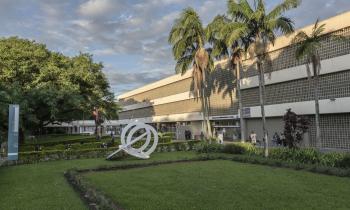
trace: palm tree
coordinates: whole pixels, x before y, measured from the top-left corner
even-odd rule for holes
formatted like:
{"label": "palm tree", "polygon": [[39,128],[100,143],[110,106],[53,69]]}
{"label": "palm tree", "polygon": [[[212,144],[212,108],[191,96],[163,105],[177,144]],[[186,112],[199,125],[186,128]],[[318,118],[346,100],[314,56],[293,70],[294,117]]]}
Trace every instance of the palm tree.
{"label": "palm tree", "polygon": [[168,41],[173,47],[172,49],[173,55],[176,61],[176,65],[175,69],[176,73],[180,73],[184,74],[189,68],[192,63],[193,71],[192,76],[194,87],[194,91],[195,95],[201,97],[203,120],[205,123],[206,137],[208,138],[212,136],[211,127],[209,119],[209,101],[207,92],[207,80],[208,74],[214,66],[213,61],[206,48],[205,47],[205,35],[203,26],[198,14],[191,8],[185,8],[178,19],[176,19],[168,37]]}
{"label": "palm tree", "polygon": [[211,43],[213,48],[211,52],[214,57],[220,59],[226,56],[230,56],[231,65],[234,69],[235,73],[236,93],[236,96],[238,100],[240,120],[241,136],[241,140],[244,141],[245,139],[245,126],[243,116],[243,108],[241,96],[240,82],[241,78],[240,73],[242,66],[242,58],[244,50],[241,47],[244,41],[242,37],[232,43],[229,42],[228,31],[230,23],[235,22],[224,15],[217,15],[210,24],[209,23],[206,29],[206,37],[209,43]]}
{"label": "palm tree", "polygon": [[[305,62],[308,78],[311,86],[313,84],[314,97],[315,103],[315,110],[316,132],[316,147],[321,149],[321,133],[320,124],[319,119],[320,121],[319,104],[319,79],[321,68],[321,59],[319,54],[319,50],[321,46],[321,43],[324,38],[324,34],[323,33],[325,29],[325,24],[319,24],[319,19],[315,23],[310,35],[303,31],[298,32],[294,38],[293,37],[292,43],[297,45],[296,56],[297,60],[305,59]],[[342,40],[345,38],[338,35],[328,35],[328,38],[336,40]],[[310,70],[310,63],[312,66],[312,70]]]}
{"label": "palm tree", "polygon": [[266,127],[266,122],[264,106],[265,104],[265,83],[264,74],[265,76],[263,65],[266,58],[267,50],[269,43],[274,44],[277,31],[281,34],[288,34],[294,31],[293,21],[290,18],[283,16],[283,13],[292,8],[296,7],[300,4],[300,0],[285,0],[280,4],[276,6],[268,13],[266,13],[265,4],[263,0],[255,0],[252,7],[247,0],[228,0],[228,15],[235,22],[231,22],[227,27],[228,37],[227,43],[230,44],[243,37],[245,47],[248,51],[251,58],[257,66],[259,81],[259,94],[263,128],[265,156],[268,157],[268,135]]}

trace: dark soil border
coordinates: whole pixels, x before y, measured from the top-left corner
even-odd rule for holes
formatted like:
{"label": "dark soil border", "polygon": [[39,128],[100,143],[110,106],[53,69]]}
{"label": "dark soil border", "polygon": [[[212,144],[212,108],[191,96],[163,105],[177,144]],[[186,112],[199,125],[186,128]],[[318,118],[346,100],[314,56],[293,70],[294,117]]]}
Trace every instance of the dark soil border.
{"label": "dark soil border", "polygon": [[119,210],[125,210],[119,203],[115,201],[103,192],[91,184],[86,181],[82,175],[85,173],[107,171],[124,170],[138,168],[143,168],[162,165],[177,163],[195,162],[219,159],[220,158],[212,158],[205,156],[200,156],[196,158],[175,160],[163,161],[157,161],[146,163],[127,164],[123,165],[109,166],[103,166],[94,168],[86,169],[70,169],[63,174],[67,181],[79,195],[80,197],[88,207],[89,209],[94,210],[104,209]]}

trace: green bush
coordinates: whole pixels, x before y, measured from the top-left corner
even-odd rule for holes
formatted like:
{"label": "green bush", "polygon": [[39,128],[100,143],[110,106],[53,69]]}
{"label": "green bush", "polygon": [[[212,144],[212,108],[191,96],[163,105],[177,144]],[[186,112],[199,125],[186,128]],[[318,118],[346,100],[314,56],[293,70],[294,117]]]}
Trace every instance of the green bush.
{"label": "green bush", "polygon": [[320,165],[334,167],[338,167],[337,164],[344,158],[344,154],[335,152],[330,152],[332,153],[326,153],[322,154],[319,156],[320,160],[319,161]]}
{"label": "green bush", "polygon": [[89,158],[105,157],[108,153],[117,149],[116,147],[112,147],[107,149],[103,148],[84,149],[78,150],[58,150],[42,151],[20,152],[19,155],[19,161],[14,164],[30,163],[33,163],[41,161],[55,160],[68,159]]}
{"label": "green bush", "polygon": [[306,164],[314,164],[319,163],[320,157],[320,153],[316,150],[312,148],[300,149],[279,148],[274,148],[270,150],[269,154],[270,158],[278,160],[282,160],[288,162],[296,162]]}
{"label": "green bush", "polygon": [[230,157],[224,156],[226,157],[216,157],[218,158],[228,160],[238,161],[240,162],[256,164],[273,166],[278,167],[290,168],[298,170],[304,170],[316,173],[346,177],[350,177],[350,168],[337,168],[328,166],[324,166],[315,164],[306,164],[294,162],[287,162],[282,160],[278,160],[269,158],[265,158],[261,156],[239,155],[234,155]]}
{"label": "green bush", "polygon": [[173,139],[173,137],[171,136],[163,136],[159,139],[159,143],[170,143]]}
{"label": "green bush", "polygon": [[216,143],[210,143],[206,141],[202,142],[197,146],[196,151],[200,153],[217,153],[222,152],[223,148],[223,145]]}
{"label": "green bush", "polygon": [[[89,142],[85,143],[81,142],[82,143],[76,142],[73,144],[65,144],[48,145],[42,146],[44,145],[39,145],[41,150],[39,151],[47,151],[60,150],[64,150],[68,148],[68,145],[69,145],[69,149],[74,150],[88,149],[101,148],[101,146],[103,142],[99,141],[95,141],[93,142]],[[28,152],[35,151],[35,145],[22,145],[19,147],[19,151],[22,152]],[[109,145],[109,147],[112,146],[117,146],[120,144],[119,141],[114,141],[116,142],[112,145]]]}
{"label": "green bush", "polygon": [[171,137],[173,139],[175,137],[175,133],[173,132],[162,132],[164,133],[159,133],[159,136],[162,137]]}
{"label": "green bush", "polygon": [[[46,147],[49,147],[62,144],[69,144],[82,143],[97,142],[95,136],[80,136],[80,135],[73,139],[66,139],[62,138],[62,140],[49,141],[45,142],[46,141],[31,142],[24,145],[26,146],[33,146],[38,145]],[[106,141],[111,139],[111,137],[109,136],[103,136],[100,141]],[[57,138],[59,138],[58,136]]]}
{"label": "green bush", "polygon": [[349,153],[345,155],[342,155],[344,156],[340,159],[339,159],[335,165],[338,167],[345,168],[350,168],[350,155]]}
{"label": "green bush", "polygon": [[236,154],[242,154],[246,153],[246,148],[239,144],[227,144],[223,146],[222,151],[223,153]]}
{"label": "green bush", "polygon": [[[350,154],[339,153],[335,152],[329,153],[322,153],[313,148],[297,148],[293,149],[285,148],[272,148],[269,152],[269,159],[283,161],[287,163],[294,164],[309,164],[321,166],[330,167],[350,168]],[[232,154],[243,154],[251,156],[263,156],[263,148],[258,148],[249,143],[234,143],[222,145],[215,143],[210,144],[207,142],[201,142],[196,149],[197,152],[204,153],[220,153],[220,152]]]}

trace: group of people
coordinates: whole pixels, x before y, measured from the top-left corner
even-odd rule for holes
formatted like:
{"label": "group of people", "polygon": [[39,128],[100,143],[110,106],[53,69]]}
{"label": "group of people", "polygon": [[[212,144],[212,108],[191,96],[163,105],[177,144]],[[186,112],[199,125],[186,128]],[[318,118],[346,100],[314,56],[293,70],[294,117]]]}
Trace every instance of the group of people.
{"label": "group of people", "polygon": [[[273,147],[274,146],[286,146],[286,141],[284,133],[277,134],[279,133],[275,132],[272,138]],[[254,145],[261,145],[261,141],[259,140],[258,141],[257,134],[253,131],[252,131],[249,136],[249,138],[250,142]],[[264,141],[264,140],[262,141],[263,143]]]}
{"label": "group of people", "polygon": [[275,134],[273,136],[272,141],[275,146],[286,146],[286,139],[284,133],[282,133],[279,135],[276,131]]}

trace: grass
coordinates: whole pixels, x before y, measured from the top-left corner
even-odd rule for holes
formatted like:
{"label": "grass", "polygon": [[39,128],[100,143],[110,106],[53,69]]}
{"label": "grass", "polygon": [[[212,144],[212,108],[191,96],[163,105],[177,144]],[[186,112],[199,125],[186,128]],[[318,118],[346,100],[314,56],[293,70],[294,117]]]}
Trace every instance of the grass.
{"label": "grass", "polygon": [[89,173],[84,175],[88,181],[104,192],[127,209],[247,209],[350,209],[350,179],[279,168],[240,163],[223,160],[214,160],[212,161],[170,164],[151,167],[114,171]]}
{"label": "grass", "polygon": [[74,210],[87,209],[85,205],[74,191],[68,184],[63,176],[64,171],[71,168],[86,168],[95,167],[101,165],[114,165],[134,163],[142,163],[155,160],[174,160],[194,157],[197,155],[192,152],[174,152],[172,153],[153,153],[151,160],[138,160],[131,158],[121,161],[107,161],[103,159],[84,159],[64,161],[55,161],[36,164],[7,167],[0,167],[0,209],[8,210],[15,209],[26,209],[44,210],[51,209],[55,210],[70,209]]}

